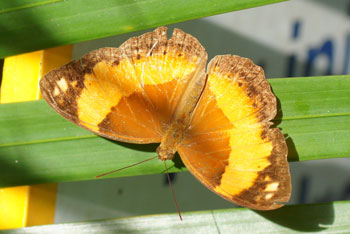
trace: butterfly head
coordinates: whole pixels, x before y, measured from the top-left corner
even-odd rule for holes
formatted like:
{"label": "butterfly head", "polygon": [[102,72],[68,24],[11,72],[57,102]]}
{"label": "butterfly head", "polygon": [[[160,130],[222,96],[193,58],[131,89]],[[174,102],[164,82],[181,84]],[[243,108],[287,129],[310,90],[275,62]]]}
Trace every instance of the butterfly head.
{"label": "butterfly head", "polygon": [[158,155],[158,159],[163,161],[168,160],[172,160],[176,151],[176,150],[172,149],[174,148],[168,147],[163,147],[161,144],[157,149],[156,151]]}

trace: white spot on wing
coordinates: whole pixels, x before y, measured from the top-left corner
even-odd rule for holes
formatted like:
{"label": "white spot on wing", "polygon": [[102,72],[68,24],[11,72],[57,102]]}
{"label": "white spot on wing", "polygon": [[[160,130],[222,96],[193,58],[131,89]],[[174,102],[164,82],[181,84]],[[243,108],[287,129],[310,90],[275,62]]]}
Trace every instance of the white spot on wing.
{"label": "white spot on wing", "polygon": [[66,80],[63,76],[57,83],[58,87],[64,92],[66,92],[67,88],[68,90],[68,85]]}
{"label": "white spot on wing", "polygon": [[273,194],[274,193],[269,193],[265,195],[265,199],[268,200],[272,198]]}
{"label": "white spot on wing", "polygon": [[53,94],[55,97],[59,95],[60,93],[60,91],[57,86],[54,88]]}
{"label": "white spot on wing", "polygon": [[265,191],[269,191],[273,192],[277,190],[279,185],[279,183],[277,182],[273,182],[275,183],[271,183],[266,186]]}

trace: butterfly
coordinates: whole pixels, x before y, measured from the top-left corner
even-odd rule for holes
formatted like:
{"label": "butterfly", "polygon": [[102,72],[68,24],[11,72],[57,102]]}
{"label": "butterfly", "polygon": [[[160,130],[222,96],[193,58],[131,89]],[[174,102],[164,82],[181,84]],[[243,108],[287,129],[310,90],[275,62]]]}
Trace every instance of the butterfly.
{"label": "butterfly", "polygon": [[263,69],[248,59],[234,55],[220,55],[213,58],[206,67],[208,55],[205,49],[195,37],[175,28],[172,35],[168,40],[166,27],[159,27],[153,31],[129,39],[118,48],[102,48],[91,52],[82,57],[46,74],[40,81],[41,92],[48,104],[57,112],[70,121],[99,135],[113,140],[137,144],[160,143],[157,152],[159,160],[171,160],[177,151],[188,169],[199,181],[216,194],[236,204],[258,210],[267,210],[279,208],[289,200],[291,192],[290,174],[287,159],[287,146],[283,135],[278,128],[270,128],[277,111],[276,99],[265,77]]}

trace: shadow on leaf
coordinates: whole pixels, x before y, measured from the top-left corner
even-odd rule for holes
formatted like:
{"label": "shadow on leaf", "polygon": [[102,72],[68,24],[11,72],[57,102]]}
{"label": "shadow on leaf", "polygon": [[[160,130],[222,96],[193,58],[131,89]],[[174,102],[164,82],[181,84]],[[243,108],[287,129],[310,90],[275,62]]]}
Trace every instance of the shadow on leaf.
{"label": "shadow on leaf", "polygon": [[333,224],[334,220],[334,208],[332,203],[325,203],[317,205],[313,204],[307,205],[300,205],[286,206],[276,210],[268,211],[254,211],[263,217],[279,225],[295,230],[300,231],[315,232],[327,229],[321,226],[327,226]]}

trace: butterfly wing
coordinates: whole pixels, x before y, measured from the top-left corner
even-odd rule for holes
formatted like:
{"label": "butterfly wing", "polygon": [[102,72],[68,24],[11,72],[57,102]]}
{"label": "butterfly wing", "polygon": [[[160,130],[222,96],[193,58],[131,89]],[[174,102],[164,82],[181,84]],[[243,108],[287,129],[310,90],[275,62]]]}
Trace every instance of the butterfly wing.
{"label": "butterfly wing", "polygon": [[60,114],[67,119],[100,135],[116,140],[137,143],[143,143],[160,142],[163,133],[170,121],[183,91],[198,70],[204,70],[207,58],[206,51],[194,37],[179,30],[175,29],[171,38],[167,39],[165,27],[160,27],[153,31],[137,37],[130,38],[118,48],[104,48],[90,52],[79,60],[70,63],[45,75],[40,83],[42,94],[48,103]]}
{"label": "butterfly wing", "polygon": [[291,190],[289,169],[287,159],[287,148],[283,135],[279,129],[270,127],[270,120],[276,116],[276,99],[272,92],[261,68],[255,65],[248,59],[229,55],[215,57],[208,66],[208,77],[206,85],[192,118],[190,126],[185,134],[185,138],[178,151],[186,167],[206,186],[217,194],[234,203],[251,208],[263,210],[274,209],[282,206],[281,202],[289,201]]}

